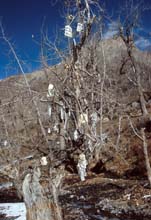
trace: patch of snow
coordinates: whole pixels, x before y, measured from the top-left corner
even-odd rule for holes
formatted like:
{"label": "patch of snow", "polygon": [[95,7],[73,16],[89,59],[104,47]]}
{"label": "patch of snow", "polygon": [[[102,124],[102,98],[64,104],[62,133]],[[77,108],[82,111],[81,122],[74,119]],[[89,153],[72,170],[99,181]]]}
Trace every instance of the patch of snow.
{"label": "patch of snow", "polygon": [[7,218],[8,217],[16,217],[16,220],[26,220],[26,211],[25,204],[23,203],[1,203],[0,206],[0,213],[5,214]]}

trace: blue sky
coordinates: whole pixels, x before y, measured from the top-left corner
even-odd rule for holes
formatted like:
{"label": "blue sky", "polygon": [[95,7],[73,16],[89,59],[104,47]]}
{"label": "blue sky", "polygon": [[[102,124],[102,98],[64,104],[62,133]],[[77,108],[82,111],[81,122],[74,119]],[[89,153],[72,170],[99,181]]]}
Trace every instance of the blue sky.
{"label": "blue sky", "polygon": [[[135,44],[139,49],[144,50],[148,49],[148,47],[151,47],[151,4],[150,0],[139,1],[137,0],[130,0],[133,1],[134,5],[139,4],[139,9],[142,10],[140,13],[139,23],[137,28],[135,28]],[[104,33],[104,38],[106,38],[106,39],[111,37],[117,33],[118,25],[118,14],[119,9],[123,7],[124,9],[124,5],[126,2],[126,0],[114,0],[112,1],[113,5],[112,9],[110,6],[111,1],[107,0],[106,0],[107,4],[107,9],[109,14],[111,14],[113,10],[112,22],[108,22],[105,34]],[[121,19],[122,17],[122,13],[124,14],[125,11],[123,10],[121,14]]]}
{"label": "blue sky", "polygon": [[[59,29],[62,33],[62,38],[64,38],[63,30],[64,24],[62,5],[63,1],[59,0],[0,0],[0,17],[2,17],[3,26],[7,35],[15,47],[17,53],[21,59],[24,67],[25,67],[25,71],[30,72],[35,69],[40,68],[40,30],[45,17],[45,28],[47,26],[48,34],[53,41],[55,35],[55,31]],[[0,78],[13,74],[18,73],[18,68],[16,64],[14,59],[5,43],[1,39],[0,44]],[[116,30],[116,26],[118,10],[124,4],[126,0],[101,0],[100,3],[104,2],[106,6],[107,13],[111,15],[112,21],[108,23],[105,35],[107,39],[107,37],[112,36]],[[150,46],[150,39],[151,35],[149,34],[151,31],[151,11],[145,11],[142,17],[141,26],[141,32],[139,28],[138,32],[137,30],[138,36],[136,40],[136,45],[140,45],[141,49]],[[143,5],[148,5],[151,0],[145,0]]]}
{"label": "blue sky", "polygon": [[[5,32],[8,37],[13,44],[17,53],[23,62],[24,63],[25,71],[29,72],[36,68],[40,65],[39,59],[40,51],[40,31],[42,24],[45,18],[45,25],[47,27],[52,38],[54,34],[57,27],[63,26],[61,16],[61,7],[60,2],[54,4],[52,3],[56,1],[46,0],[0,0],[0,17],[2,17],[2,21]],[[15,73],[16,73],[18,67],[15,64],[15,60],[11,55],[8,48],[1,38],[0,45],[0,79],[7,74],[9,75]]]}

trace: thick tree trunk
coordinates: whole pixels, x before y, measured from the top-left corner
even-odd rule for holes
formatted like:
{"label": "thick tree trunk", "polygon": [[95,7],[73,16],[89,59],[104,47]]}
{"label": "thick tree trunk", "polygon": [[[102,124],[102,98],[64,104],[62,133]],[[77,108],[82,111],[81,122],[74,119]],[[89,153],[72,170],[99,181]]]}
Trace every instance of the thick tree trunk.
{"label": "thick tree trunk", "polygon": [[44,180],[40,179],[41,175],[41,173],[40,168],[36,168],[38,169],[33,170],[33,172],[26,175],[23,182],[23,186],[22,187],[24,200],[26,207],[27,214],[26,215],[27,220],[62,220],[60,208],[58,204],[57,196],[55,188],[55,186],[50,186],[50,180],[45,177]]}

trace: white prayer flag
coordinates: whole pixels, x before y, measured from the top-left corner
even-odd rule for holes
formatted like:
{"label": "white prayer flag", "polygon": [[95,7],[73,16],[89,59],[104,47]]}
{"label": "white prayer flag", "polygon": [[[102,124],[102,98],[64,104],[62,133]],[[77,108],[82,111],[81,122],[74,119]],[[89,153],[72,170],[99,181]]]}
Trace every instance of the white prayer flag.
{"label": "white prayer flag", "polygon": [[64,35],[68,37],[72,38],[72,29],[70,25],[66,25],[65,27],[65,31]]}
{"label": "white prayer flag", "polygon": [[78,23],[77,26],[77,32],[82,32],[84,28],[84,27],[82,23]]}

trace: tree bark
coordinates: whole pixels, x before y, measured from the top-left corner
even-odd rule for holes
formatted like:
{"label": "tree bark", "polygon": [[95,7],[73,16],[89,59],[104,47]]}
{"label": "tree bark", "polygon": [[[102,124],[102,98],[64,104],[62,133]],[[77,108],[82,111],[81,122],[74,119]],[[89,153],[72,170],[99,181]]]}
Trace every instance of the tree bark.
{"label": "tree bark", "polygon": [[133,71],[136,76],[138,91],[139,94],[141,107],[144,118],[145,117],[149,114],[148,113],[146,106],[146,102],[144,97],[142,85],[141,86],[140,72],[137,67],[136,64],[135,60],[132,54],[132,50],[130,53],[129,51],[129,56],[133,67]]}
{"label": "tree bark", "polygon": [[148,153],[148,149],[147,142],[144,130],[144,128],[142,128],[141,131],[142,136],[143,140],[143,147],[145,159],[146,166],[148,179],[151,187],[151,169]]}
{"label": "tree bark", "polygon": [[61,211],[60,208],[58,204],[57,193],[55,189],[55,186],[50,185],[50,180],[45,178],[43,182],[41,178],[40,180],[41,174],[40,168],[36,168],[30,173],[26,175],[24,179],[22,188],[24,201],[26,206],[26,219],[29,220],[60,220],[62,219],[61,215]]}

